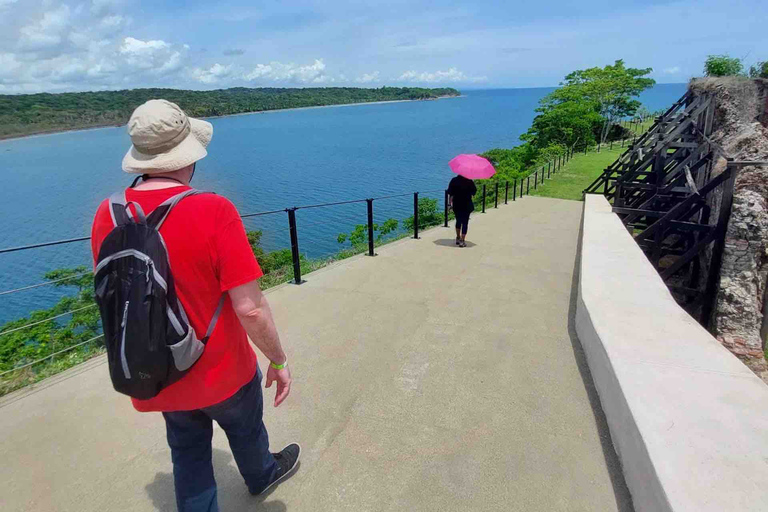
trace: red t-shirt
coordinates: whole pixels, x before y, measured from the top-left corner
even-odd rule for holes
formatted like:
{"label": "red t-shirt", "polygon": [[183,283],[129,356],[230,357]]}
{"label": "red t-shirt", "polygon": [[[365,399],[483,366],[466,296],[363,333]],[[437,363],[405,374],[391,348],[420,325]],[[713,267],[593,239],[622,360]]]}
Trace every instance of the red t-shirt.
{"label": "red t-shirt", "polygon": [[[173,275],[176,292],[198,337],[204,335],[222,294],[233,288],[255,280],[263,275],[248,242],[243,224],[235,207],[229,200],[214,194],[201,194],[185,198],[175,206],[159,230],[166,244]],[[183,378],[164,389],[154,398],[147,400],[133,399],[133,405],[139,411],[173,411],[198,409],[218,403],[230,397],[253,378],[257,365],[256,355],[250,345],[245,331],[235,313],[231,301],[227,295],[220,317],[201,357]],[[132,189],[126,190],[126,200],[139,203],[147,215],[166,199],[189,188],[179,186],[165,189],[139,191]],[[106,199],[98,208],[92,228],[92,249],[95,263],[101,243],[113,228]]]}

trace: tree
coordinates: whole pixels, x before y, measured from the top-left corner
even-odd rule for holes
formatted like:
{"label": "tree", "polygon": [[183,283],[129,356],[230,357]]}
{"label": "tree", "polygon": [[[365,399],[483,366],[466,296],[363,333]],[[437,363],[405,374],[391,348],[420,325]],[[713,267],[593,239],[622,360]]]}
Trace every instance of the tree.
{"label": "tree", "polygon": [[545,147],[553,143],[559,143],[571,146],[579,140],[589,139],[588,130],[593,129],[596,121],[599,125],[599,140],[604,142],[617,120],[634,114],[641,105],[635,97],[655,84],[655,80],[645,77],[652,72],[652,68],[627,68],[622,60],[617,60],[613,65],[577,70],[567,75],[559,88],[541,100],[540,106],[536,111],[540,113],[526,136],[529,140],[534,140],[539,148]]}
{"label": "tree", "polygon": [[706,60],[704,66],[704,75],[710,77],[735,76],[744,76],[742,59],[737,58],[733,58],[727,55],[709,55]]}
{"label": "tree", "polygon": [[601,135],[605,120],[596,109],[594,104],[587,102],[570,101],[558,104],[554,104],[545,109],[534,120],[530,129],[520,139],[531,142],[540,150],[555,144],[560,144],[570,147],[596,144],[596,137]]}
{"label": "tree", "polygon": [[764,78],[768,79],[768,61],[763,61],[755,64],[750,67],[749,75],[753,78]]}

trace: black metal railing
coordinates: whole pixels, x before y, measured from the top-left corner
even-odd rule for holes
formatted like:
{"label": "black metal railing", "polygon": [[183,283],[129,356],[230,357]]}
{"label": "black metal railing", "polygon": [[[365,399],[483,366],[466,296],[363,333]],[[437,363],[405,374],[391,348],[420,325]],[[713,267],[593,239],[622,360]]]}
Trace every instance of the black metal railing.
{"label": "black metal railing", "polygon": [[[374,232],[376,205],[385,201],[404,200],[412,196],[412,211],[410,205],[401,206],[398,211],[402,215],[410,214],[413,222],[411,238],[419,240],[421,225],[419,215],[420,199],[434,195],[434,199],[443,201],[443,226],[448,228],[451,214],[448,204],[447,190],[441,189],[428,190],[360,199],[296,206],[282,209],[240,214],[241,219],[254,219],[268,216],[287,215],[293,284],[300,284],[304,282],[302,275],[301,229],[313,227],[324,223],[302,223],[296,213],[302,211],[365,203],[366,207],[365,227],[367,247],[365,252],[366,256],[376,256],[375,249],[377,242]],[[480,191],[481,211],[485,214],[487,207],[498,208],[502,198],[505,205],[515,201],[530,193],[530,179],[534,177],[534,189],[546,180],[552,178],[573,155],[573,150],[568,152],[530,171],[528,175],[511,180],[493,180],[491,190],[488,189],[488,182],[484,182]],[[96,341],[104,335],[102,334],[55,351],[41,358],[1,372],[0,377],[46,361],[52,361],[54,357]],[[0,249],[0,255],[15,252],[87,241],[91,238],[85,236],[5,248]],[[85,272],[43,282],[0,291],[0,297],[42,287],[65,283],[92,274],[92,272]],[[0,332],[0,337],[64,317],[97,306],[92,304],[21,325]]]}

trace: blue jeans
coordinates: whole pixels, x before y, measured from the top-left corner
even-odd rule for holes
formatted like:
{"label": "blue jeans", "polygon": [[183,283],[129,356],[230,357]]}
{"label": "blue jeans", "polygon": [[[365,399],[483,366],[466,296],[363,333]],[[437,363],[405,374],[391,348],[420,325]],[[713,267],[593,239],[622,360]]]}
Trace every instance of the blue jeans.
{"label": "blue jeans", "polygon": [[213,420],[217,422],[227,435],[231,449],[239,470],[250,492],[256,495],[267,486],[274,474],[277,464],[269,449],[268,435],[262,419],[263,409],[263,397],[261,387],[261,373],[258,369],[254,378],[230,398],[212,406],[197,410],[162,413],[166,422],[168,443],[171,449],[177,506],[179,512],[218,512],[217,491],[212,462],[212,450]]}

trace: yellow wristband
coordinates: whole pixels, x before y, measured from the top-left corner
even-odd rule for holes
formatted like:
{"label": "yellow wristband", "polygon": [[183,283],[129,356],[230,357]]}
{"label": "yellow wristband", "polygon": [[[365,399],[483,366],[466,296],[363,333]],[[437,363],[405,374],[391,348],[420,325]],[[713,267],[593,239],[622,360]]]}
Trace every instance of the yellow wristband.
{"label": "yellow wristband", "polygon": [[281,370],[285,368],[287,365],[287,361],[282,364],[277,364],[273,362],[270,362],[270,366],[275,369],[277,370]]}

